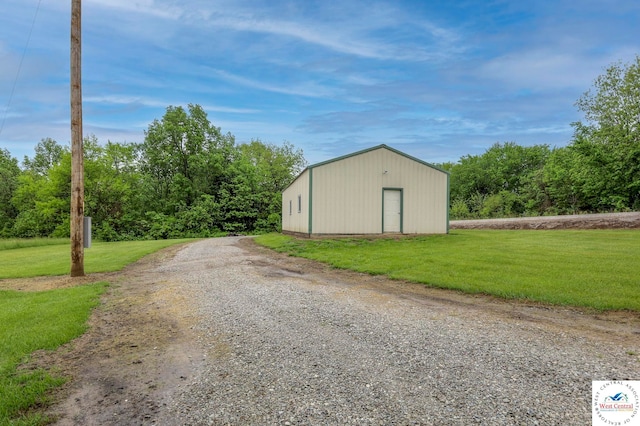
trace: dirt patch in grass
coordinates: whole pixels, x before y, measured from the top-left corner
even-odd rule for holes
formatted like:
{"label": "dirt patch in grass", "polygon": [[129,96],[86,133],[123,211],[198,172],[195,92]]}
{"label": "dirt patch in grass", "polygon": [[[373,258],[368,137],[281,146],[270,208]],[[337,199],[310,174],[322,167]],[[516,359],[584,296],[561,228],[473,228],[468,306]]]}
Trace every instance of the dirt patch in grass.
{"label": "dirt patch in grass", "polygon": [[53,276],[37,277],[25,279],[6,279],[0,280],[0,289],[8,290],[27,291],[43,291],[55,289],[66,288],[101,281],[109,281],[110,274],[91,274],[83,277],[57,276]]}

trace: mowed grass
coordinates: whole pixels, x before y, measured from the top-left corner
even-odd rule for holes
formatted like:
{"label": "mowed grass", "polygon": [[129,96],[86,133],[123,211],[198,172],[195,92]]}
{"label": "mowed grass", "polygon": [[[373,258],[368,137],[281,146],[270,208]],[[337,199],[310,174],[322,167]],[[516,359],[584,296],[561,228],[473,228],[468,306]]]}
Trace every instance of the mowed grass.
{"label": "mowed grass", "polygon": [[[70,244],[67,239],[66,244],[44,245],[35,245],[27,247],[7,249],[2,250],[2,240],[0,240],[0,279],[13,278],[22,278],[49,275],[64,275],[70,273]],[[196,241],[192,239],[173,240],[130,241],[122,242],[93,242],[92,247],[84,250],[85,257],[84,261],[85,273],[92,273],[118,271],[144,256],[169,246],[181,243]]]}
{"label": "mowed grass", "polygon": [[31,353],[40,349],[52,350],[85,332],[86,323],[92,308],[98,304],[100,296],[106,288],[106,283],[94,284],[49,291],[35,292],[0,291],[0,425],[32,425],[44,423],[48,420],[35,411],[30,411],[30,407],[46,405],[48,392],[66,380],[60,377],[55,377],[43,370],[17,370],[18,365],[26,361]]}
{"label": "mowed grass", "polygon": [[41,246],[56,245],[70,244],[69,238],[20,238],[18,239],[0,239],[0,251],[13,249],[33,247]]}
{"label": "mowed grass", "polygon": [[560,230],[542,231],[456,230],[447,235],[420,236],[397,239],[324,239],[318,240],[298,239],[277,234],[270,234],[258,237],[257,242],[278,251],[327,263],[335,267],[373,274],[383,274],[391,278],[417,282],[433,287],[458,290],[470,293],[482,293],[510,299],[522,299],[560,305],[568,305],[593,308],[599,310],[627,310],[640,311],[640,230]]}

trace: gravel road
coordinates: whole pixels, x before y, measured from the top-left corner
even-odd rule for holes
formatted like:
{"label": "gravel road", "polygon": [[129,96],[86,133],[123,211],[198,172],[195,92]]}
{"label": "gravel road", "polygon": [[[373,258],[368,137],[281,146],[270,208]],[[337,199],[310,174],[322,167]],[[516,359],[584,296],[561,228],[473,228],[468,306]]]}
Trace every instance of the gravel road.
{"label": "gravel road", "polygon": [[[163,397],[162,408],[146,424],[193,425],[582,425],[591,424],[591,380],[640,379],[638,328],[627,334],[587,331],[518,314],[505,314],[505,310],[475,309],[468,304],[412,293],[412,284],[394,284],[394,291],[384,291],[384,279],[345,273],[307,270],[284,257],[244,248],[239,238],[209,239],[187,246],[154,271],[163,277],[176,280],[187,300],[180,315],[191,318],[190,369]],[[527,307],[551,315],[555,315],[553,309]]]}
{"label": "gravel road", "polygon": [[626,212],[622,213],[608,213],[554,216],[521,217],[517,218],[484,219],[472,220],[454,220],[450,221],[450,228],[453,229],[621,229],[640,228],[640,212]]}

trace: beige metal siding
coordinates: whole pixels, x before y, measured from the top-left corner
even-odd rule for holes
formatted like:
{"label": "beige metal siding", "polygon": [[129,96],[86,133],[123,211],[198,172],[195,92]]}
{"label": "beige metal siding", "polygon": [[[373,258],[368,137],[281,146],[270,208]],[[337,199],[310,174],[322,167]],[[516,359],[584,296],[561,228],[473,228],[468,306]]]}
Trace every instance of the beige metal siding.
{"label": "beige metal siding", "polygon": [[442,171],[408,160],[404,165],[406,178],[403,182],[404,192],[404,203],[403,216],[404,220],[403,233],[410,233],[429,234],[436,233],[446,233],[448,220],[448,175]]}
{"label": "beige metal siding", "polygon": [[313,216],[312,233],[317,234],[355,234],[380,233],[381,225],[380,213],[382,196],[381,192],[380,149],[319,166],[313,169]]}
{"label": "beige metal siding", "polygon": [[447,233],[448,196],[447,191],[447,174],[434,168],[384,148],[374,150],[317,166],[312,169],[312,234],[376,234],[382,232],[382,192],[384,188],[403,189],[402,222],[402,233]]}
{"label": "beige metal siding", "polygon": [[[282,199],[282,230],[291,232],[308,233],[309,213],[309,170],[307,169],[283,192]],[[300,197],[300,212],[298,209],[298,197]]]}

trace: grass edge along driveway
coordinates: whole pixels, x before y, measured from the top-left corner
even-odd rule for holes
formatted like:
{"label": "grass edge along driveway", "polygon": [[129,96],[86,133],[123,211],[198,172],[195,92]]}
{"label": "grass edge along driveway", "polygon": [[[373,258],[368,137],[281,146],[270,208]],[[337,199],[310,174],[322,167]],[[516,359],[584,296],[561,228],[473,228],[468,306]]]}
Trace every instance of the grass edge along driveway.
{"label": "grass edge along driveway", "polygon": [[[86,332],[86,323],[93,308],[99,304],[100,297],[106,290],[108,283],[101,282],[74,287],[36,292],[7,290],[0,290],[0,425],[34,425],[47,424],[50,420],[33,407],[43,407],[48,404],[51,391],[67,380],[45,370],[21,371],[18,366],[26,362],[34,351],[42,349],[53,350]],[[0,278],[19,278],[46,275],[61,275],[70,272],[70,249],[69,244],[43,239],[39,240],[0,242]],[[90,248],[85,250],[85,269],[87,273],[116,271],[148,254],[169,246],[194,240],[159,240],[110,243],[96,243]]]}
{"label": "grass edge along driveway", "polygon": [[447,235],[409,236],[396,239],[385,238],[302,239],[278,234],[269,234],[255,238],[256,242],[277,251],[326,263],[336,267],[365,273],[386,275],[391,278],[415,282],[438,288],[560,305],[592,308],[598,310],[640,310],[640,231],[636,230],[505,230],[456,230]]}
{"label": "grass edge along driveway", "polygon": [[86,323],[93,308],[98,305],[100,296],[106,289],[108,284],[103,282],[67,288],[35,292],[24,292],[9,290],[0,290],[0,365],[0,424],[33,425],[48,422],[39,412],[29,410],[34,406],[45,406],[48,402],[48,392],[66,382],[64,378],[43,370],[18,370],[18,366],[28,360],[31,353],[37,350],[53,350],[86,332]]}

